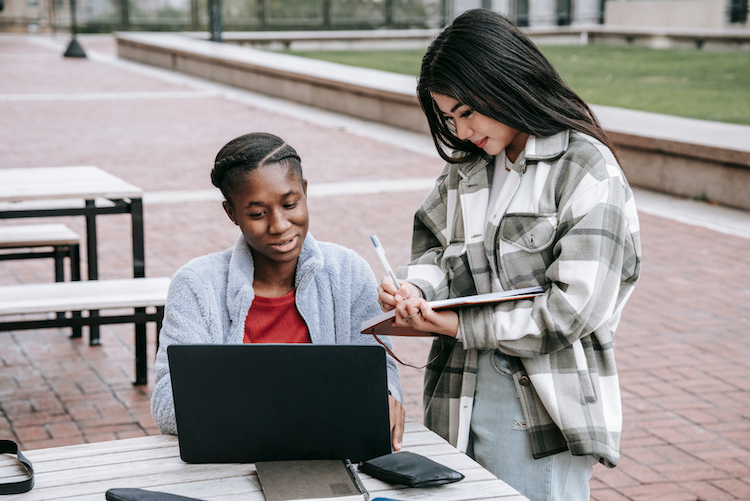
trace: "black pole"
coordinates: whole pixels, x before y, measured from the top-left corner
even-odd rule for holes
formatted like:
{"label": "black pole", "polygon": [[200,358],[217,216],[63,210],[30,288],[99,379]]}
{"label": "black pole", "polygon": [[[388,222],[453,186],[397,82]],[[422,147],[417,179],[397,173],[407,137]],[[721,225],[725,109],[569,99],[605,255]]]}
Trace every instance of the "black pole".
{"label": "black pole", "polygon": [[384,11],[385,17],[385,26],[388,28],[393,28],[394,22],[394,0],[385,0],[384,5],[385,13]]}
{"label": "black pole", "polygon": [[85,58],[86,55],[76,38],[77,33],[76,12],[76,0],[70,0],[71,22],[71,29],[72,39],[63,57],[68,57]]}
{"label": "black pole", "polygon": [[265,0],[257,0],[256,5],[256,13],[258,20],[258,25],[261,30],[265,29],[266,23]]}
{"label": "black pole", "polygon": [[331,0],[323,0],[322,5],[322,25],[323,29],[327,30],[331,29]]}
{"label": "black pole", "polygon": [[198,0],[191,0],[190,4],[191,6],[191,23],[193,31],[199,31],[199,19]]}
{"label": "black pole", "polygon": [[209,8],[209,18],[210,40],[214,42],[222,42],[222,27],[221,4],[221,0],[209,0],[208,4]]}
{"label": "black pole", "polygon": [[130,30],[129,4],[129,0],[120,0],[121,16],[121,28],[124,32]]}

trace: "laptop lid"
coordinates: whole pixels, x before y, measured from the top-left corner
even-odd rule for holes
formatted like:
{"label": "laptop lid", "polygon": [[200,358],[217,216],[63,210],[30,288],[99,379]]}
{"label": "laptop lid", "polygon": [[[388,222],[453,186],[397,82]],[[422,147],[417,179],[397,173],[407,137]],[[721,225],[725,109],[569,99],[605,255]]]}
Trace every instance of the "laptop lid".
{"label": "laptop lid", "polygon": [[358,462],[391,452],[385,350],[380,346],[288,344],[243,344],[239,345],[169,345],[167,349],[175,407],[179,446],[181,458],[188,463],[228,463],[307,459],[347,459]]}

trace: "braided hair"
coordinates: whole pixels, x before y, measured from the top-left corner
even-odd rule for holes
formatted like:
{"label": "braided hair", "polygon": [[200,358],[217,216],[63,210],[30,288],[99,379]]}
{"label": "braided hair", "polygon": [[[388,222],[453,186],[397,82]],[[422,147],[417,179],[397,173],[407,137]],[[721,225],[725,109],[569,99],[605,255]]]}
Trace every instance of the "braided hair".
{"label": "braided hair", "polygon": [[245,180],[245,176],[258,167],[276,164],[287,167],[302,180],[303,176],[300,157],[294,149],[279,137],[269,133],[250,133],[234,139],[225,145],[217,154],[211,174],[211,180],[213,185],[220,189],[228,204],[232,203],[231,197]]}

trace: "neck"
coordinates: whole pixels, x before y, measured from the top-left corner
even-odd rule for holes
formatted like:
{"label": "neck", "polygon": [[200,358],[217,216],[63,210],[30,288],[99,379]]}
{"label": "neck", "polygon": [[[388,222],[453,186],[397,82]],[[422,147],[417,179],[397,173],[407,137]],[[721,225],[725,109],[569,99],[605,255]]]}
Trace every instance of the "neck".
{"label": "neck", "polygon": [[518,157],[523,150],[530,134],[519,132],[512,141],[506,148],[506,154],[508,158],[511,162],[515,162]]}
{"label": "neck", "polygon": [[270,261],[264,256],[260,255],[251,249],[254,262],[254,268],[253,287],[255,294],[264,297],[280,297],[286,295],[294,289],[294,283],[297,261],[281,263]]}

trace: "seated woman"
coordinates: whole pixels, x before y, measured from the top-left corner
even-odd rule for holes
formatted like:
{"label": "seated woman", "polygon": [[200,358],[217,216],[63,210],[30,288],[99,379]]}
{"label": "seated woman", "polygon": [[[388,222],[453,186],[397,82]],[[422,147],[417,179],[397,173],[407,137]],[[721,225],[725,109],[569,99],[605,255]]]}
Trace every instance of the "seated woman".
{"label": "seated woman", "polygon": [[[156,381],[152,397],[152,415],[162,433],[177,434],[166,347],[172,344],[297,343],[335,344],[375,344],[374,337],[359,334],[361,322],[381,313],[377,300],[376,280],[367,262],[353,251],[332,243],[318,242],[308,232],[309,218],[306,200],[307,181],[303,177],[300,159],[295,150],[278,137],[265,133],[253,133],[236,138],[223,147],[217,155],[210,179],[225,197],[223,205],[228,216],[242,231],[233,248],[194,259],[175,273],[169,288],[155,369]],[[402,396],[397,366],[392,358],[388,357],[389,408],[394,450],[400,450],[405,414],[401,404]]]}

